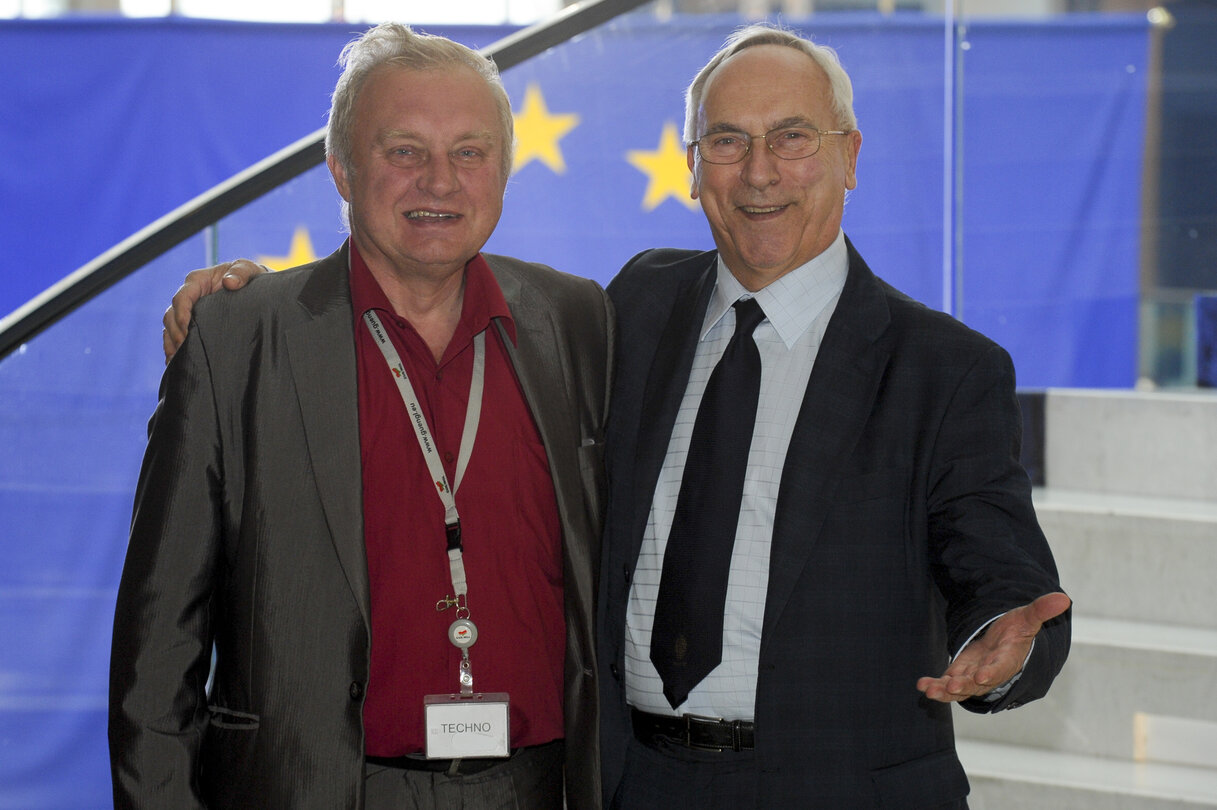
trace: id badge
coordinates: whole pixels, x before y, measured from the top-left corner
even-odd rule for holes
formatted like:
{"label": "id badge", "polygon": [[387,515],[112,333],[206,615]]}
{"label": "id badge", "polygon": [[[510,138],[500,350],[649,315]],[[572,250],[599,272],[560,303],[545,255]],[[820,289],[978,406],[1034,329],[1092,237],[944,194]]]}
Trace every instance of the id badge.
{"label": "id badge", "polygon": [[510,755],[509,698],[508,693],[476,693],[469,695],[452,694],[424,696],[424,710],[426,733],[426,758],[431,759],[444,759],[506,757]]}

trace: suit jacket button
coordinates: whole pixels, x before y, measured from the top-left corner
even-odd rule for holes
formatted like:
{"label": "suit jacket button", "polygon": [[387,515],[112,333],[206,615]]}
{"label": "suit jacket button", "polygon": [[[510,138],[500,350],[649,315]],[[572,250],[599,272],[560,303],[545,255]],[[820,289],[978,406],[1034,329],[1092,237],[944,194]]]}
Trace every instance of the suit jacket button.
{"label": "suit jacket button", "polygon": [[351,700],[356,701],[360,700],[363,695],[363,686],[359,681],[355,681],[350,684],[349,693]]}
{"label": "suit jacket button", "polygon": [[615,662],[610,665],[610,672],[612,676],[615,680],[620,680],[619,668]]}

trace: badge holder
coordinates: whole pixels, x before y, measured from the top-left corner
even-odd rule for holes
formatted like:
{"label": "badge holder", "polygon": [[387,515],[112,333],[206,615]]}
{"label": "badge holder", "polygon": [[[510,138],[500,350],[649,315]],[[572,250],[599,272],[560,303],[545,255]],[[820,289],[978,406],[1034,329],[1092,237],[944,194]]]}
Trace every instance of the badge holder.
{"label": "badge holder", "polygon": [[473,681],[469,649],[477,641],[477,628],[468,617],[468,609],[457,600],[446,597],[437,603],[437,611],[457,606],[457,618],[448,629],[449,641],[461,651],[460,676],[460,694],[424,695],[424,707],[426,734],[426,758],[431,759],[445,759],[505,757],[510,756],[509,697],[507,693],[477,693],[473,691]]}

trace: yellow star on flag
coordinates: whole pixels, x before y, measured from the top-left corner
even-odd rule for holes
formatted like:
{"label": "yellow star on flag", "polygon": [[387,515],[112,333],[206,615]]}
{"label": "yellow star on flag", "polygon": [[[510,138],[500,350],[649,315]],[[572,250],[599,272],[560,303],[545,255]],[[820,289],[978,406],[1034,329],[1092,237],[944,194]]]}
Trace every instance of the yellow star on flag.
{"label": "yellow star on flag", "polygon": [[257,261],[272,270],[276,271],[294,267],[314,261],[317,259],[307,229],[302,226],[296,229],[293,235],[288,256],[259,256]]}
{"label": "yellow star on flag", "polygon": [[669,197],[675,198],[691,210],[696,210],[698,204],[690,196],[691,177],[686,160],[686,151],[678,136],[675,124],[668,120],[663,128],[658,149],[653,151],[641,150],[630,150],[627,154],[628,162],[648,176],[648,184],[642,205],[645,211],[653,210]]}
{"label": "yellow star on flag", "polygon": [[580,123],[580,117],[576,114],[550,114],[540,88],[537,84],[531,82],[527,87],[522,110],[513,117],[516,137],[513,173],[517,173],[534,159],[539,160],[557,174],[563,174],[566,168],[558,141]]}

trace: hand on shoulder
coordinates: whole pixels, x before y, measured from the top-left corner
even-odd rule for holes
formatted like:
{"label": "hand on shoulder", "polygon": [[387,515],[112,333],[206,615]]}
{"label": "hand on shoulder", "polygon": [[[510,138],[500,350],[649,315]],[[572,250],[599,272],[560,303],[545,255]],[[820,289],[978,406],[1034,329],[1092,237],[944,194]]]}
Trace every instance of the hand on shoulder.
{"label": "hand on shoulder", "polygon": [[255,276],[269,271],[264,267],[246,259],[240,259],[206,268],[194,270],[187,274],[183,284],[172,297],[171,304],[163,316],[163,346],[166,364],[185,340],[195,303],[203,297],[221,289],[238,290]]}

